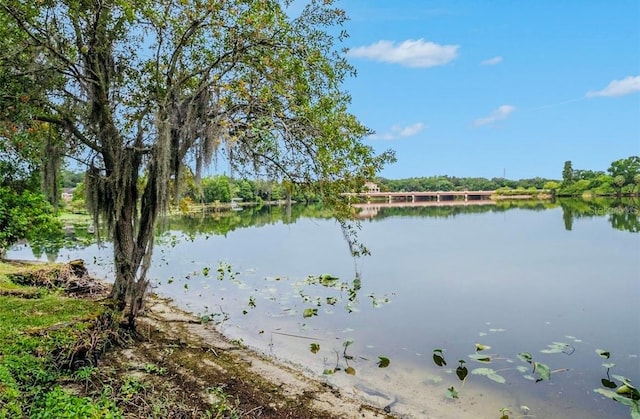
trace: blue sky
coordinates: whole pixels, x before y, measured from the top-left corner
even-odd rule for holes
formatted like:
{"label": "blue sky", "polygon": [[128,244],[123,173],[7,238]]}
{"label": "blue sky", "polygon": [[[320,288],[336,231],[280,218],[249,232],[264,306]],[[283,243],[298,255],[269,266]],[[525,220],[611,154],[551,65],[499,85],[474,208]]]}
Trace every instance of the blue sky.
{"label": "blue sky", "polygon": [[385,169],[381,175],[390,178],[400,178],[438,175],[496,177],[516,179],[534,177],[560,178],[564,161],[571,160],[575,169],[606,170],[612,160],[640,154],[640,0],[634,0],[473,0],[461,1],[385,0],[343,0],[337,3],[351,17],[346,26],[350,36],[344,43],[350,50],[347,56],[359,75],[347,80],[344,87],[352,96],[351,112],[377,133],[364,141],[379,151],[390,148],[396,150],[398,162]]}

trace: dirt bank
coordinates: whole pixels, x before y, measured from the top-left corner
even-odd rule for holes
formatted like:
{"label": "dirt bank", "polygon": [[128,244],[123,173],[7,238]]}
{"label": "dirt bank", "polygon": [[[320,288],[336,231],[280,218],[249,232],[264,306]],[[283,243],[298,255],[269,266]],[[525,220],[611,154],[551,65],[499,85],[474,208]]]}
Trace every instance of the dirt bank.
{"label": "dirt bank", "polygon": [[140,335],[134,342],[124,347],[112,349],[100,362],[100,370],[111,371],[122,378],[134,372],[144,384],[145,391],[138,391],[124,411],[135,417],[152,416],[159,400],[166,400],[163,417],[204,417],[205,413],[224,405],[233,407],[236,417],[261,418],[386,418],[392,417],[382,410],[362,403],[319,381],[306,376],[299,371],[277,363],[266,357],[231,342],[214,329],[214,325],[204,324],[194,317],[172,306],[168,301],[158,297],[152,297],[143,316],[139,317],[138,328]]}

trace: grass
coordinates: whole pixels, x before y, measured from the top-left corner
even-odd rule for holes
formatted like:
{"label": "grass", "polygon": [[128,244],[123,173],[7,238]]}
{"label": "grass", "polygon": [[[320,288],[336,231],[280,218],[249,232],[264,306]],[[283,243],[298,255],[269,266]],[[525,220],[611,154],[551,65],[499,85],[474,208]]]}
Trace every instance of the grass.
{"label": "grass", "polygon": [[65,212],[61,212],[59,216],[60,221],[66,224],[91,224],[92,220],[91,216],[87,213],[79,213]]}
{"label": "grass", "polygon": [[0,262],[0,418],[32,417],[37,418],[94,417],[122,417],[117,408],[105,401],[95,401],[74,395],[61,387],[60,383],[66,380],[74,366],[74,362],[85,362],[84,357],[88,354],[87,343],[96,338],[95,323],[107,313],[103,305],[93,301],[66,297],[61,290],[16,284],[12,279],[42,272],[48,268],[44,264],[13,264]]}

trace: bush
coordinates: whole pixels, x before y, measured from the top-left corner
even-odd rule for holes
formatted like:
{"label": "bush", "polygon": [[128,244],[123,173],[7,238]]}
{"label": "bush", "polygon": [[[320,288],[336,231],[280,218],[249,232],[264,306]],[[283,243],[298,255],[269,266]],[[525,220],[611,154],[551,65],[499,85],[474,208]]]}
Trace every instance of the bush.
{"label": "bush", "polygon": [[0,187],[0,259],[7,249],[21,239],[31,239],[43,235],[49,235],[61,229],[61,223],[56,217],[53,208],[42,194],[25,191],[18,193],[8,188]]}

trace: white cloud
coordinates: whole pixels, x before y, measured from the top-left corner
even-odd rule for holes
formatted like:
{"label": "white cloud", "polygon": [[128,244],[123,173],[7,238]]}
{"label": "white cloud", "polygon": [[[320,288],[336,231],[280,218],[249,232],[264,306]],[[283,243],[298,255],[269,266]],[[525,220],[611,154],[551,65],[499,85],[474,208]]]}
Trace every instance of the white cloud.
{"label": "white cloud", "polygon": [[377,61],[392,63],[412,67],[432,67],[446,64],[453,60],[457,57],[457,51],[460,45],[441,45],[431,42],[427,42],[422,39],[416,40],[407,40],[399,44],[390,41],[382,40],[368,46],[357,47],[349,50],[348,55],[355,57],[368,58]]}
{"label": "white cloud", "polygon": [[474,120],[474,125],[477,126],[487,125],[492,123],[496,121],[506,119],[511,113],[515,111],[516,107],[509,105],[502,105],[491,113],[488,117],[481,118]]}
{"label": "white cloud", "polygon": [[496,65],[502,62],[503,61],[503,57],[501,56],[496,56],[489,59],[483,61],[479,64],[486,66],[489,66]]}
{"label": "white cloud", "polygon": [[605,97],[621,96],[629,94],[640,91],[640,76],[629,76],[621,80],[614,80],[610,82],[608,86],[601,90],[597,91],[591,91],[587,92],[586,97],[607,96]]}
{"label": "white cloud", "polygon": [[373,140],[392,140],[409,137],[413,136],[424,130],[427,126],[423,123],[419,122],[414,124],[406,126],[400,126],[396,125],[392,127],[390,131],[382,134],[374,134],[368,137]]}

